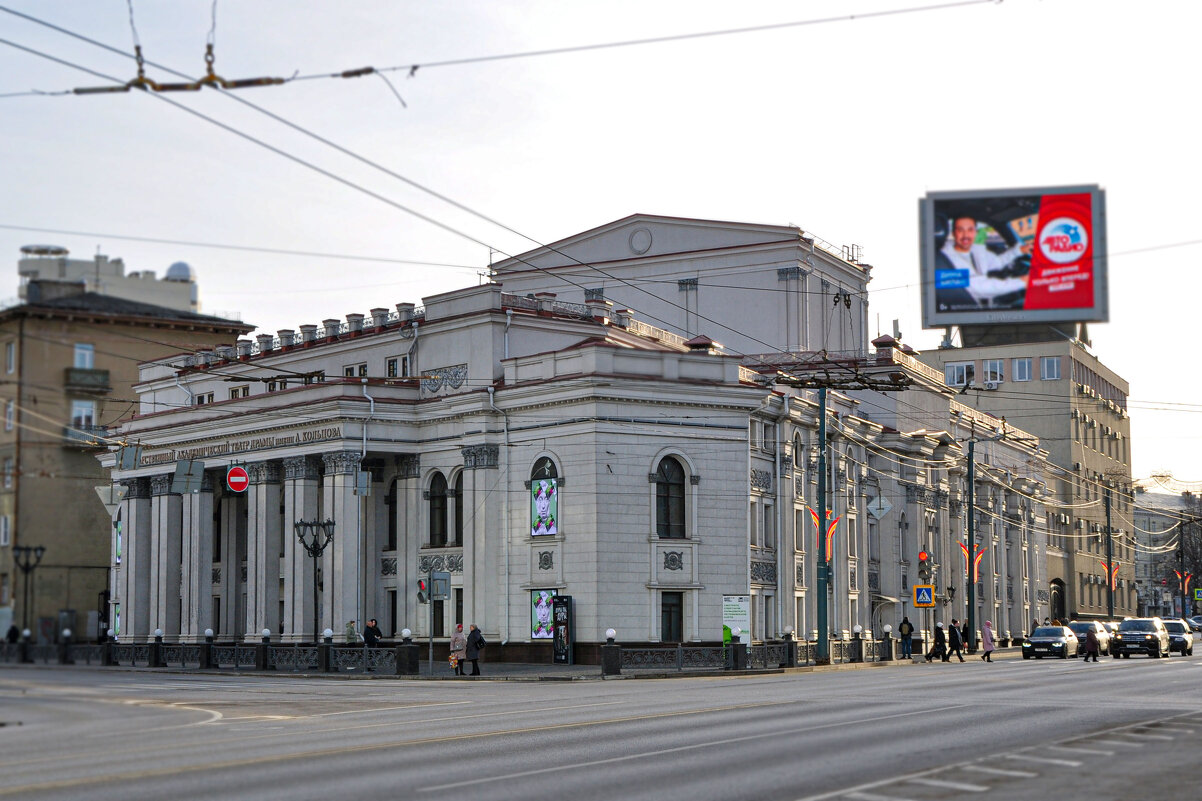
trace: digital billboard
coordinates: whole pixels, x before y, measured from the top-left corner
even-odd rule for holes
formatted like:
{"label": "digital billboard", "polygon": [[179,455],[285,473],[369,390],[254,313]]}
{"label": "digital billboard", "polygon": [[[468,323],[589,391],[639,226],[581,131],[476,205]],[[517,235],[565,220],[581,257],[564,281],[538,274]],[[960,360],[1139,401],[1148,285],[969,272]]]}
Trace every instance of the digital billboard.
{"label": "digital billboard", "polygon": [[930,193],[920,201],[920,234],[924,327],[1010,323],[1106,321],[1108,317],[1104,191],[1093,185]]}

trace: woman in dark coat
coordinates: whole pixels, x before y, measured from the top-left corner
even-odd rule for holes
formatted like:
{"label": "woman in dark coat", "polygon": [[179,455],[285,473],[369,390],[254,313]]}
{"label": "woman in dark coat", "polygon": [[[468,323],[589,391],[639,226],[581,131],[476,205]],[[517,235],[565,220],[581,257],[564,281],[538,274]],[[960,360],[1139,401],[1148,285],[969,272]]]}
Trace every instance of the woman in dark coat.
{"label": "woman in dark coat", "polygon": [[466,646],[466,659],[472,662],[473,667],[470,675],[481,675],[478,664],[478,659],[486,643],[481,633],[475,624],[471,624]]}
{"label": "woman in dark coat", "polygon": [[1084,662],[1089,662],[1091,655],[1094,662],[1098,662],[1098,656],[1100,648],[1096,632],[1092,627],[1087,632],[1085,645]]}
{"label": "woman in dark coat", "polygon": [[936,628],[934,634],[934,643],[932,648],[925,656],[927,662],[931,662],[933,657],[937,657],[942,658],[946,652],[946,647],[947,643],[946,636],[942,622],[936,624]]}

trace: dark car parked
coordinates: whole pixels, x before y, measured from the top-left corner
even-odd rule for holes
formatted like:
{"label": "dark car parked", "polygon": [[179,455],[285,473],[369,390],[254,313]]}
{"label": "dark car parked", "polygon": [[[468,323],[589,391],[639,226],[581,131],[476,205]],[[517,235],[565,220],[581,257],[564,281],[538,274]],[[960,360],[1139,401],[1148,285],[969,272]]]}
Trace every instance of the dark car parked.
{"label": "dark car parked", "polygon": [[1170,652],[1179,652],[1184,656],[1193,655],[1194,636],[1187,621],[1179,619],[1164,619],[1164,624],[1170,636]]}
{"label": "dark car parked", "polygon": [[1161,619],[1157,617],[1151,618],[1133,618],[1122,621],[1112,643],[1111,654],[1116,658],[1129,658],[1132,653],[1143,653],[1154,658],[1167,657],[1170,653],[1170,637]]}

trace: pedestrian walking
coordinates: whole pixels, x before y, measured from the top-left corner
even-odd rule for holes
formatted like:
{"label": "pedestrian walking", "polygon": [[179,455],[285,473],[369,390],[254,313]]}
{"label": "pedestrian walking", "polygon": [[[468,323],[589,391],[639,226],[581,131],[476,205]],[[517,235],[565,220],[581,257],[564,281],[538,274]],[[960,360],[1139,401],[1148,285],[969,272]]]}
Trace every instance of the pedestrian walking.
{"label": "pedestrian walking", "polygon": [[359,636],[356,631],[356,625],[354,620],[346,622],[344,633],[347,644],[356,644],[360,641]]}
{"label": "pedestrian walking", "polygon": [[927,662],[931,662],[933,658],[941,658],[943,662],[948,660],[944,657],[947,642],[942,622],[937,622],[934,634],[934,643],[932,647],[925,656]]}
{"label": "pedestrian walking", "polygon": [[899,625],[898,632],[900,636],[902,652],[900,658],[907,659],[912,659],[912,637],[914,629],[907,616],[903,616],[903,619]]}
{"label": "pedestrian walking", "polygon": [[17,643],[20,637],[20,631],[16,624],[12,624],[6,634],[6,639],[8,643],[13,644]]}
{"label": "pedestrian walking", "polygon": [[449,663],[455,674],[460,676],[465,675],[463,662],[466,660],[467,638],[463,633],[463,628],[462,624],[457,624],[456,628],[451,637],[450,644],[450,648]]}
{"label": "pedestrian walking", "polygon": [[1091,655],[1094,662],[1098,662],[1098,657],[1100,649],[1100,645],[1097,636],[1096,631],[1091,627],[1086,633],[1085,652],[1083,662],[1089,662]]}
{"label": "pedestrian walking", "polygon": [[961,630],[961,642],[964,649],[970,653],[969,646],[969,629],[967,620],[965,620],[962,625]]}
{"label": "pedestrian walking", "polygon": [[478,659],[481,653],[487,644],[483,636],[475,624],[471,624],[469,633],[466,642],[466,656],[467,660],[472,662],[473,667],[470,675],[477,676],[481,675],[478,663]]}
{"label": "pedestrian walking", "polygon": [[981,657],[983,661],[992,663],[991,654],[995,649],[995,645],[994,634],[991,621],[986,621],[983,625],[982,632],[981,643],[983,652]]}
{"label": "pedestrian walking", "polygon": [[943,662],[949,662],[953,653],[961,662],[965,661],[962,654],[963,643],[961,630],[956,619],[953,619],[948,633],[948,651],[943,657]]}

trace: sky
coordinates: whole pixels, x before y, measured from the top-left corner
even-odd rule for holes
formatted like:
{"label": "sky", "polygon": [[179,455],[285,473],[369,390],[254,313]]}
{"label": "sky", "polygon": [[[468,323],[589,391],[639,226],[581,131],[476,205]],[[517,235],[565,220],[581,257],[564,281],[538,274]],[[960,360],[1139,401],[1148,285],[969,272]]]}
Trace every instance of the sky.
{"label": "sky", "polygon": [[[0,298],[16,297],[18,248],[31,243],[65,245],[74,258],[121,257],[129,270],[163,271],[180,259],[196,268],[204,312],[232,314],[269,332],[478,284],[492,261],[637,213],[797,226],[837,246],[856,244],[873,269],[869,300],[871,329],[891,334],[895,318],[908,344],[935,349],[943,331],[921,329],[917,203],[929,191],[1098,183],[1107,193],[1111,321],[1090,325],[1094,354],[1131,383],[1134,477],[1167,470],[1185,481],[1202,481],[1202,381],[1178,356],[1196,315],[1202,237],[1197,190],[1202,173],[1189,116],[1202,6],[1194,0],[1134,4],[1107,0],[862,0],[765,2],[454,2],[132,2],[132,21],[146,61],[198,77],[212,37],[215,73],[227,79],[296,76],[282,85],[219,93],[38,95],[113,82],[13,47],[19,45],[124,82],[137,74],[133,60],[0,10],[0,264]],[[60,1],[0,0],[1,5],[130,54],[133,50],[129,3],[116,0]],[[320,256],[200,247],[200,243],[325,254]],[[383,74],[344,79],[320,77],[368,66]],[[546,53],[638,39],[643,44]],[[119,237],[165,239],[196,244],[156,244]],[[181,80],[149,65],[148,78]],[[296,127],[291,127],[224,94],[234,95]],[[302,134],[305,130],[339,146],[342,152]],[[679,36],[751,28],[724,36]]]}

